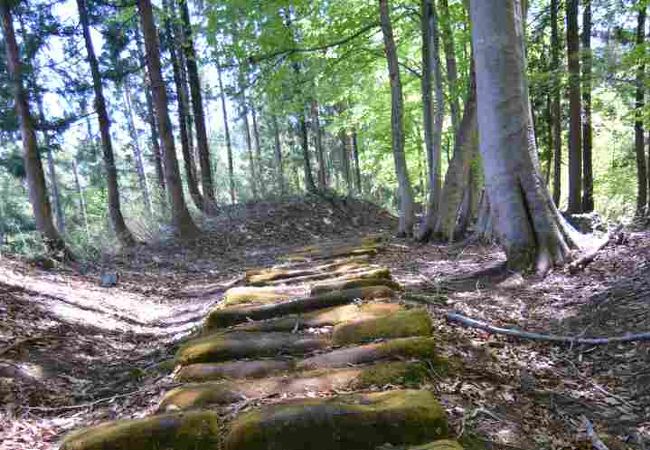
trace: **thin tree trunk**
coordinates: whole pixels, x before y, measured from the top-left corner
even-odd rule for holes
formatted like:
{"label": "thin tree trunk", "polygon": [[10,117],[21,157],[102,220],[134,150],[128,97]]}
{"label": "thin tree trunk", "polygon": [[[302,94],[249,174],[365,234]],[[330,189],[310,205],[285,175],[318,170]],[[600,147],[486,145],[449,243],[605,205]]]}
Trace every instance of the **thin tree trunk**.
{"label": "thin tree trunk", "polygon": [[[35,218],[37,229],[42,235],[45,243],[49,250],[54,252],[63,251],[67,253],[65,245],[53,223],[51,207],[49,202],[43,169],[38,149],[36,136],[26,94],[22,84],[22,69],[19,57],[19,50],[16,40],[11,11],[9,7],[9,2],[3,1],[0,4],[0,13],[2,17],[2,23],[6,52],[6,63],[14,95],[16,111],[20,125],[27,181],[30,201]],[[64,254],[63,256],[72,256]]]}
{"label": "thin tree trunk", "polygon": [[568,213],[579,213],[582,209],[582,139],[581,132],[582,124],[580,60],[580,40],[578,26],[578,6],[579,0],[566,0],[568,69],[569,73],[569,107],[570,111],[569,142],[569,196]]}
{"label": "thin tree trunk", "polygon": [[352,195],[354,190],[352,185],[350,173],[350,155],[349,146],[350,136],[345,130],[341,130],[340,134],[339,132],[341,147],[341,160],[342,164],[341,169],[348,193],[348,195]]}
{"label": "thin tree trunk", "polygon": [[283,197],[285,193],[284,172],[283,165],[282,150],[280,138],[280,134],[276,115],[271,114],[274,136],[274,154],[276,169],[277,186],[281,195]]}
{"label": "thin tree trunk", "polygon": [[552,95],[546,95],[545,119],[546,123],[547,133],[547,141],[546,143],[548,150],[546,161],[546,165],[544,173],[545,184],[549,187],[550,183],[551,169],[553,161],[553,153],[554,145],[553,128],[554,124],[553,124],[552,101]]}
{"label": "thin tree trunk", "polygon": [[[164,194],[166,189],[165,184],[164,171],[162,163],[162,155],[160,145],[160,140],[153,107],[153,102],[151,92],[147,80],[148,75],[144,72],[143,77],[143,82],[146,104],[146,121],[148,122],[150,130],[150,137],[152,146],[152,150],[156,176],[160,190]],[[144,52],[142,38],[139,25],[135,25],[136,46],[138,59],[144,61]]]}
{"label": "thin tree trunk", "polygon": [[[640,217],[646,213],[646,208],[648,200],[648,178],[645,151],[645,140],[644,121],[646,69],[645,58],[640,57],[637,64],[636,78],[635,119],[634,125],[635,137],[635,147],[637,166],[637,216]],[[638,10],[636,37],[636,45],[640,47],[644,45],[645,41],[646,15],[647,11],[647,7],[643,7]]]}
{"label": "thin tree trunk", "polygon": [[552,72],[551,110],[553,149],[553,199],[556,206],[560,207],[561,191],[562,167],[562,136],[561,113],[561,105],[560,84],[559,80],[560,74],[560,43],[558,27],[559,13],[559,0],[551,0],[551,60]]}
{"label": "thin tree trunk", "polygon": [[180,61],[181,55],[177,47],[183,45],[182,39],[177,36],[178,30],[174,30],[173,23],[175,19],[175,13],[171,4],[172,0],[165,0],[163,4],[169,16],[164,25],[164,32],[163,37],[169,52],[172,68],[174,82],[176,89],[176,95],[178,114],[178,120],[181,149],[183,159],[189,194],[198,209],[204,211],[207,205],[202,196],[198,186],[196,164],[195,166],[194,155],[190,143],[192,140],[191,132],[188,128],[190,112],[189,109],[189,98],[186,81],[183,76],[183,68]]}
{"label": "thin tree trunk", "polygon": [[257,172],[260,195],[265,198],[265,191],[264,172],[262,168],[262,163],[261,148],[259,127],[256,108],[253,106],[251,106],[251,111],[253,130],[253,134],[255,150],[255,160],[257,168]]}
{"label": "thin tree trunk", "polygon": [[360,196],[362,193],[361,172],[360,165],[359,149],[358,142],[358,135],[356,129],[353,129],[352,134],[352,150],[354,162],[354,166],[356,186],[357,192]]}
{"label": "thin tree trunk", "polygon": [[584,121],[582,125],[583,141],[583,189],[582,208],[583,212],[592,212],[594,208],[593,183],[592,144],[593,139],[592,124],[592,58],[591,41],[592,19],[592,0],[583,0],[582,61],[583,84],[582,87],[582,98],[584,110]]}
{"label": "thin tree trunk", "polygon": [[244,130],[244,134],[249,161],[250,183],[253,199],[258,199],[258,191],[257,187],[258,181],[255,164],[250,126],[248,114],[248,109],[246,105],[246,99],[244,95],[242,98],[243,105],[242,106],[242,118]]}
{"label": "thin tree trunk", "polygon": [[381,25],[384,40],[385,50],[389,73],[391,89],[391,113],[392,147],[398,184],[400,203],[400,215],[398,235],[403,236],[408,236],[412,234],[415,220],[413,200],[413,193],[408,171],[404,149],[405,145],[404,124],[404,113],[402,89],[397,52],[389,12],[388,0],[379,0]]}
{"label": "thin tree trunk", "polygon": [[305,184],[305,188],[307,192],[316,192],[316,186],[312,174],[311,164],[309,152],[309,144],[307,123],[305,118],[304,113],[301,113],[299,121],[300,121],[300,125],[301,145],[302,149],[303,157]]}
{"label": "thin tree trunk", "polygon": [[86,204],[84,191],[81,185],[78,170],[77,160],[73,157],[72,161],[73,177],[74,175],[75,186],[79,199],[79,208],[81,211],[85,229],[87,236],[89,232],[89,225]]}
{"label": "thin tree trunk", "polygon": [[[63,209],[57,176],[55,166],[55,162],[49,134],[47,130],[42,132],[46,149],[47,161],[52,194],[51,195],[55,213],[56,223],[59,232],[63,234],[66,230],[65,221],[65,215]],[[42,101],[42,97],[38,94],[37,99],[37,105],[40,123],[45,123],[45,118]]]}
{"label": "thin tree trunk", "polygon": [[122,213],[118,183],[118,177],[110,132],[110,124],[103,92],[101,76],[90,33],[88,15],[85,0],[77,0],[77,4],[87,53],[87,59],[90,66],[93,84],[95,109],[97,114],[102,145],[104,165],[106,172],[109,216],[114,231],[121,244],[125,247],[134,245],[135,241],[131,233],[126,226]]}
{"label": "thin tree trunk", "polygon": [[455,53],[455,42],[451,25],[451,18],[448,5],[448,0],[439,0],[440,16],[440,22],[442,34],[442,38],[446,62],[447,81],[448,85],[450,109],[453,129],[457,132],[460,122],[460,111],[458,85],[458,74],[457,63]]}
{"label": "thin tree trunk", "polygon": [[222,106],[222,112],[226,144],[228,164],[229,190],[232,204],[236,203],[235,181],[234,176],[234,170],[232,146],[228,118],[227,108],[225,94],[222,77],[222,70],[218,55],[215,58],[217,70],[221,104]]}
{"label": "thin tree trunk", "polygon": [[187,0],[179,0],[180,12],[184,30],[184,38],[183,47],[185,55],[185,61],[189,77],[189,81],[194,124],[196,130],[197,146],[201,171],[201,181],[205,206],[204,210],[209,213],[214,213],[216,210],[216,203],[212,175],[212,171],[210,153],[205,122],[205,118],[198,67],[198,63],[193,40],[189,10]]}
{"label": "thin tree trunk", "polygon": [[478,154],[478,131],[475,74],[472,62],[468,92],[468,96],[464,109],[463,117],[456,133],[453,156],[446,174],[435,232],[436,236],[450,242],[455,238],[454,234],[464,194],[469,184],[471,164]]}
{"label": "thin tree trunk", "polygon": [[131,93],[129,81],[129,77],[126,76],[123,83],[124,92],[127,115],[127,123],[132,143],[134,159],[138,181],[145,205],[150,214],[152,211],[152,207],[147,179],[142,156],[142,151],[140,146],[139,137],[136,129],[132,105]]}
{"label": "thin tree trunk", "polygon": [[[427,152],[428,170],[428,201],[426,215],[419,230],[417,238],[421,241],[427,240],[431,235],[435,226],[440,202],[441,184],[442,144],[442,131],[444,120],[444,97],[440,56],[440,47],[438,27],[438,17],[433,0],[422,0],[421,6],[422,32],[423,39],[422,52],[423,74],[422,79],[423,119],[425,131],[425,143]],[[435,103],[431,92],[435,82]]]}
{"label": "thin tree trunk", "polygon": [[314,146],[316,154],[318,166],[318,170],[317,175],[319,190],[325,190],[327,187],[326,164],[323,150],[322,139],[322,134],[320,125],[319,110],[319,105],[317,100],[312,100],[311,105],[311,111],[312,131],[314,139]]}
{"label": "thin tree trunk", "polygon": [[472,37],[475,52],[477,87],[477,110],[480,138],[480,149],[484,166],[487,192],[491,201],[492,213],[499,239],[505,250],[509,267],[514,270],[536,269],[539,273],[546,273],[552,266],[566,263],[570,258],[570,249],[577,245],[573,229],[562,218],[553,203],[539,171],[539,163],[533,135],[525,57],[522,11],[518,0],[483,0],[471,3]]}
{"label": "thin tree trunk", "polygon": [[159,43],[154,21],[152,6],[150,0],[137,0],[137,4],[145,42],[146,52],[146,58],[153,94],[154,109],[155,109],[163,146],[164,167],[166,183],[171,202],[172,218],[172,224],[178,234],[182,238],[192,238],[199,234],[199,230],[192,219],[186,206],[183,192],[172,129],[168,111],[168,103],[165,83],[162,76]]}

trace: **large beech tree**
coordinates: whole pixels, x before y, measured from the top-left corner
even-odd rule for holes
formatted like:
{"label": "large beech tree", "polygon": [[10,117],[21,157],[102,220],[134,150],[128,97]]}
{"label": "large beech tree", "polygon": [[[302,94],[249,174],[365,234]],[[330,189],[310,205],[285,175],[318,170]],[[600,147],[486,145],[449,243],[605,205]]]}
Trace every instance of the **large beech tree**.
{"label": "large beech tree", "polygon": [[30,201],[34,215],[37,229],[42,235],[49,250],[55,252],[63,252],[63,257],[72,257],[53,222],[51,207],[48,196],[42,162],[39,155],[36,135],[27,97],[22,84],[22,68],[13,23],[13,19],[9,0],[0,0],[0,9],[7,61],[7,65],[14,97],[16,111],[20,125],[22,140],[25,169]]}
{"label": "large beech tree", "polygon": [[540,171],[532,123],[526,68],[521,5],[518,0],[483,0],[471,2],[472,38],[475,54],[477,90],[477,106],[480,142],[479,147],[483,160],[487,192],[490,199],[492,217],[498,237],[505,250],[510,268],[517,270],[533,269],[542,273],[553,267],[567,262],[571,256],[571,249],[577,247],[575,231],[564,221],[554,204]]}
{"label": "large beech tree", "polygon": [[147,65],[153,97],[153,102],[162,143],[165,178],[171,205],[172,224],[177,234],[182,238],[192,238],[199,234],[199,230],[189,213],[185,201],[180,175],[171,123],[168,108],[168,101],[165,83],[162,76],[159,40],[154,21],[152,6],[150,0],[138,0],[137,4],[145,43]]}

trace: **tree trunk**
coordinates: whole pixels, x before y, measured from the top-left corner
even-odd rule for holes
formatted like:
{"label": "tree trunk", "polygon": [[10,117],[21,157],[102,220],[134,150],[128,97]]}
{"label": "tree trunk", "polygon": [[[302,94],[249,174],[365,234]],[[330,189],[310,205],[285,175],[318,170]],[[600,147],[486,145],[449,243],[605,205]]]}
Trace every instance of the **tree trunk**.
{"label": "tree trunk", "polygon": [[[146,119],[150,128],[150,137],[152,146],[152,150],[156,176],[160,190],[163,194],[166,188],[165,186],[164,171],[162,163],[162,155],[160,145],[160,140],[153,107],[153,102],[150,87],[147,82],[147,74],[143,73],[143,83],[146,102]],[[136,48],[137,56],[140,61],[144,61],[144,52],[142,38],[139,25],[135,25]]]}
{"label": "tree trunk", "polygon": [[352,141],[352,150],[354,162],[354,167],[356,186],[357,194],[361,195],[362,193],[361,172],[360,165],[359,151],[358,140],[358,135],[356,129],[353,129],[352,132],[351,143]]}
{"label": "tree trunk", "polygon": [[[65,233],[65,219],[58,182],[58,178],[56,173],[54,156],[52,150],[52,146],[49,134],[47,130],[42,132],[46,150],[49,178],[50,178],[52,203],[54,209],[56,221],[56,225],[60,233]],[[45,117],[43,109],[42,97],[38,94],[37,99],[37,105],[40,123],[45,123]]]}
{"label": "tree trunk", "polygon": [[562,136],[561,113],[560,76],[560,43],[558,27],[559,5],[559,0],[551,0],[551,51],[552,87],[551,115],[552,125],[553,153],[553,199],[556,206],[560,207],[561,193],[562,163]]}
{"label": "tree trunk", "polygon": [[456,133],[460,124],[460,111],[458,85],[458,74],[457,63],[455,53],[455,43],[451,23],[451,18],[448,5],[448,0],[439,0],[440,16],[440,22],[442,34],[442,38],[445,55],[446,63],[447,81],[448,85],[450,109],[453,129]]}
{"label": "tree trunk", "polygon": [[190,116],[189,107],[189,98],[186,81],[183,76],[183,68],[180,61],[180,53],[177,48],[183,45],[183,41],[175,32],[173,25],[175,18],[175,13],[170,0],[166,0],[162,3],[169,16],[164,24],[164,32],[163,37],[169,52],[172,68],[174,84],[176,88],[176,95],[178,114],[178,120],[181,149],[189,193],[194,203],[199,210],[204,211],[207,205],[199,190],[197,178],[197,171],[193,152],[190,144],[192,140],[191,131],[188,126],[189,122],[188,117]]}
{"label": "tree trunk", "polygon": [[[645,70],[646,72],[645,57],[640,57],[637,62],[636,79],[635,120],[634,124],[635,138],[635,147],[637,166],[637,208],[636,212],[638,217],[642,217],[646,213],[646,209],[648,198],[648,177],[645,153],[645,142],[644,119],[646,81]],[[643,7],[638,10],[636,37],[636,44],[639,48],[645,44],[646,14],[647,12],[647,7]]]}
{"label": "tree trunk", "polygon": [[203,190],[203,197],[205,205],[204,210],[208,213],[212,213],[216,212],[216,204],[212,174],[211,160],[206,128],[197,58],[194,46],[189,10],[187,0],[178,0],[181,18],[184,30],[184,38],[183,47],[185,55],[185,61],[189,77],[189,81],[194,124],[196,130],[197,146],[201,171],[201,182]]}
{"label": "tree trunk", "polygon": [[584,121],[582,125],[583,141],[583,189],[582,208],[583,212],[592,212],[594,208],[593,183],[592,144],[593,140],[592,123],[592,58],[591,41],[592,19],[592,0],[583,0],[584,4],[583,6],[582,55],[582,71],[583,77],[582,94],[582,98],[584,110]]}
{"label": "tree trunk", "polygon": [[311,111],[312,131],[314,139],[314,146],[316,154],[318,166],[317,179],[318,177],[318,185],[320,190],[325,190],[327,187],[326,166],[322,142],[322,134],[320,125],[319,110],[319,105],[317,100],[312,100],[311,105]]}
{"label": "tree trunk", "polygon": [[281,196],[284,196],[285,192],[284,174],[283,165],[282,150],[280,138],[280,134],[276,115],[271,114],[274,136],[274,155],[276,168],[277,186],[279,190]]}
{"label": "tree trunk", "polygon": [[350,173],[350,153],[349,149],[350,139],[351,136],[344,130],[341,130],[339,134],[340,138],[341,148],[341,163],[342,161],[341,169],[348,193],[348,195],[352,196],[354,190],[352,185]]}
{"label": "tree trunk", "polygon": [[257,190],[258,181],[255,163],[250,125],[248,114],[248,108],[246,105],[246,100],[245,96],[242,96],[242,116],[243,128],[247,151],[249,161],[250,181],[250,185],[252,192],[253,199],[258,199],[258,188]]}
{"label": "tree trunk", "polygon": [[77,164],[76,159],[72,158],[72,166],[75,185],[76,190],[79,198],[79,208],[81,211],[85,229],[88,236],[89,230],[89,225],[86,205],[85,196],[83,189],[81,185],[78,172],[78,168]]}
{"label": "tree trunk", "polygon": [[398,235],[403,236],[408,236],[412,234],[415,220],[412,187],[410,182],[404,149],[405,145],[404,124],[404,113],[402,89],[397,52],[389,12],[388,0],[380,0],[380,17],[391,88],[391,112],[392,146],[397,179],[400,202],[400,215]]}
{"label": "tree trunk", "polygon": [[253,130],[253,134],[255,150],[255,157],[257,169],[258,182],[260,194],[263,197],[265,197],[265,191],[264,172],[262,168],[262,163],[261,148],[259,127],[256,108],[253,106],[251,106],[251,111]]}
{"label": "tree trunk", "polygon": [[216,55],[215,60],[217,71],[221,103],[226,145],[227,151],[229,186],[229,191],[232,205],[236,203],[236,198],[234,172],[233,157],[231,138],[229,126],[226,100],[222,77],[222,70],[218,55]]}
{"label": "tree trunk", "polygon": [[506,253],[509,267],[515,271],[535,269],[540,273],[544,273],[554,266],[566,263],[570,257],[570,249],[577,244],[571,236],[574,231],[563,219],[555,207],[541,176],[534,141],[527,81],[521,8],[518,0],[483,0],[471,3],[472,37],[475,52],[477,87],[477,109],[480,138],[480,149],[484,165],[487,192],[490,199],[495,229]]}
{"label": "tree trunk", "polygon": [[452,159],[446,174],[435,232],[438,237],[450,242],[455,238],[454,234],[462,203],[464,193],[469,185],[471,164],[478,154],[478,133],[475,72],[472,66],[470,70],[470,80],[467,100],[465,104],[463,116],[455,137],[455,145]]}
{"label": "tree trunk", "polygon": [[121,244],[125,247],[134,245],[135,241],[131,233],[126,226],[122,213],[118,183],[118,177],[110,132],[110,124],[103,92],[101,76],[90,33],[88,15],[85,0],[77,0],[77,4],[87,53],[87,58],[91,71],[95,101],[95,109],[97,114],[102,145],[108,195],[108,207],[110,220],[114,231]]}
{"label": "tree trunk", "polygon": [[146,58],[153,94],[154,109],[155,109],[163,146],[164,167],[166,183],[171,202],[172,218],[172,224],[177,234],[182,238],[193,238],[199,234],[199,230],[192,219],[186,206],[183,192],[172,129],[168,111],[168,103],[165,83],[162,76],[159,43],[154,21],[152,7],[150,0],[138,0],[137,2],[146,48]]}
{"label": "tree trunk", "polygon": [[147,179],[142,156],[142,151],[140,146],[139,137],[136,129],[132,105],[130,84],[129,83],[129,78],[127,75],[124,79],[123,83],[125,102],[127,113],[127,123],[132,146],[137,178],[146,208],[150,214],[153,212],[152,207]]}
{"label": "tree trunk", "polygon": [[568,213],[579,213],[582,209],[582,141],[581,130],[582,124],[580,58],[580,40],[578,26],[578,6],[579,0],[566,0],[568,65],[569,77],[569,107],[570,111],[569,142],[569,194]]}
{"label": "tree trunk", "polygon": [[[440,46],[438,32],[438,17],[434,4],[434,0],[422,0],[421,7],[421,22],[423,40],[422,51],[422,61],[423,71],[422,80],[423,118],[428,166],[428,202],[426,215],[418,234],[418,240],[422,241],[426,240],[431,236],[436,223],[440,201],[441,183],[442,145],[442,130],[444,122],[444,97],[440,56]],[[435,81],[435,105],[432,93],[432,88]]]}
{"label": "tree trunk", "polygon": [[317,191],[312,174],[311,164],[309,152],[309,147],[308,130],[306,121],[304,113],[301,113],[299,118],[300,124],[301,145],[302,149],[304,166],[305,188],[307,192],[315,192]]}

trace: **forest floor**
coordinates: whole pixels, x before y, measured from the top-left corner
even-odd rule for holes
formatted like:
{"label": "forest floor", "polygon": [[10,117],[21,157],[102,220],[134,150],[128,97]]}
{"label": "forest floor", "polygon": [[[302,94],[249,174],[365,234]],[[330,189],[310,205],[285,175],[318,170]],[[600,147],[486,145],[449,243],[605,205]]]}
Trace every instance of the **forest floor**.
{"label": "forest floor", "polygon": [[[163,393],[172,387],[169,362],[180,340],[197,327],[225,290],[239,282],[246,268],[272,265],[281,255],[298,246],[375,233],[389,234],[396,224],[394,218],[370,205],[356,201],[310,199],[281,203],[255,203],[231,209],[202,225],[208,231],[191,246],[163,240],[128,252],[105,256],[102,261],[44,270],[16,257],[0,258],[0,450],[54,449],[64,433],[80,426],[117,418],[145,416],[154,410]],[[444,314],[453,311],[500,326],[573,336],[616,336],[650,330],[650,233],[631,233],[625,244],[606,247],[586,269],[573,274],[563,270],[554,272],[543,279],[522,278],[499,269],[504,257],[497,247],[477,245],[462,246],[420,245],[391,237],[376,262],[390,267],[395,278],[406,287],[404,298],[428,299],[440,353],[459,362],[449,374],[438,378],[433,388],[447,410],[455,434],[481,440],[487,449],[591,449],[581,420],[588,417],[610,449],[646,449],[650,444],[650,347],[645,343],[598,346],[572,346],[517,340],[459,327],[446,321]],[[100,288],[100,277],[107,273],[120,273],[117,287]]]}

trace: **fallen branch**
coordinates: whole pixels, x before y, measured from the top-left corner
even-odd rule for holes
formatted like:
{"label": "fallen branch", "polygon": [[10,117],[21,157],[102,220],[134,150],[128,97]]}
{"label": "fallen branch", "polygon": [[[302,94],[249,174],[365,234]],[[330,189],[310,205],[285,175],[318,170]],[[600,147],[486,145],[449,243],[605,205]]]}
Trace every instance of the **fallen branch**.
{"label": "fallen branch", "polygon": [[609,245],[611,243],[616,242],[621,240],[620,234],[623,226],[619,226],[609,234],[608,238],[604,240],[595,248],[581,257],[569,264],[568,269],[571,274],[575,273],[583,269],[592,262],[594,261],[599,252]]}
{"label": "fallen branch", "polygon": [[595,430],[593,425],[587,418],[583,416],[582,418],[586,431],[587,436],[591,441],[592,445],[595,450],[610,450],[602,441],[599,437]]}
{"label": "fallen branch", "polygon": [[495,327],[484,322],[455,313],[447,313],[446,316],[447,321],[457,323],[470,328],[480,329],[492,334],[505,335],[518,338],[539,341],[569,344],[594,345],[605,345],[617,343],[642,342],[650,341],[650,332],[614,337],[582,338],[566,336],[550,335],[524,331],[515,329]]}

